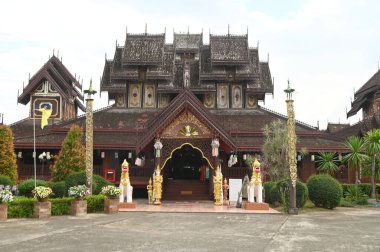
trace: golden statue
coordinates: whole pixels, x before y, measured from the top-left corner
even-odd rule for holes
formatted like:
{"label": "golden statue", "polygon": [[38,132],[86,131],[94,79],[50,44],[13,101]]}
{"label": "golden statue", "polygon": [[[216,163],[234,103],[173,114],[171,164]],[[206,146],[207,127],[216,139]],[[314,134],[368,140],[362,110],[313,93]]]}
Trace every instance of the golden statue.
{"label": "golden statue", "polygon": [[154,198],[154,203],[155,205],[159,205],[161,204],[162,192],[162,187],[163,177],[160,173],[160,168],[158,164],[154,174],[153,188]]}
{"label": "golden statue", "polygon": [[223,195],[222,186],[223,180],[223,176],[220,170],[220,166],[218,165],[215,172],[215,176],[213,176],[214,189],[214,193],[215,205],[219,205],[218,206],[222,205]]}
{"label": "golden statue", "polygon": [[148,204],[152,204],[152,197],[153,191],[152,180],[150,177],[149,182],[147,186],[148,196]]}

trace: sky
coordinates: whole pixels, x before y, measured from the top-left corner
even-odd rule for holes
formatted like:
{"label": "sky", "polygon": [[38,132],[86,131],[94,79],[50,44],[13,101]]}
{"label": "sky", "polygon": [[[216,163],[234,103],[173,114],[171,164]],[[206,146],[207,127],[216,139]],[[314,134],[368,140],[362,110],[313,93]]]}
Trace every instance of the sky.
{"label": "sky", "polygon": [[[266,0],[194,0],[190,1],[172,0],[148,1],[106,0],[68,0],[62,1],[46,0],[22,1],[16,0],[10,1],[0,0],[2,13],[0,17],[0,114],[4,114],[4,123],[9,124],[27,117],[29,105],[17,104],[17,95],[22,93],[23,83],[27,84],[29,76],[35,74],[55,51],[72,74],[80,75],[84,88],[88,87],[91,77],[95,88],[99,91],[99,80],[103,72],[105,57],[112,60],[116,43],[123,45],[125,41],[125,33],[144,33],[146,24],[148,33],[162,33],[166,30],[166,43],[172,43],[173,31],[177,32],[204,33],[204,44],[209,43],[209,34],[227,34],[229,25],[231,34],[246,34],[248,29],[250,47],[256,47],[259,40],[259,53],[261,61],[267,61],[269,56],[269,64],[274,82],[274,95],[267,95],[263,106],[282,114],[286,114],[285,95],[283,91],[287,86],[287,79],[296,91],[294,95],[296,119],[305,123],[325,129],[328,123],[354,123],[361,119],[361,113],[354,117],[346,118],[346,110],[350,109],[354,91],[358,89],[378,71],[380,56],[380,21],[379,17],[380,1],[374,0],[291,0],[284,1]],[[107,93],[103,92],[101,96],[95,96],[94,108],[98,109],[108,105]]]}

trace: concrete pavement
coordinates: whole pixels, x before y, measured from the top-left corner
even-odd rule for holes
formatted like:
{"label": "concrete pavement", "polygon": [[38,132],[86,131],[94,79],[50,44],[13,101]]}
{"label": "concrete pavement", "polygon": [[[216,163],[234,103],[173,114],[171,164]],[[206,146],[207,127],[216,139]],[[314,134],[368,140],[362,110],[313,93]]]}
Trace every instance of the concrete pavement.
{"label": "concrete pavement", "polygon": [[11,219],[4,223],[0,223],[0,251],[380,251],[380,209],[360,209],[340,208],[335,210],[304,213],[297,216],[291,216],[280,214],[248,214],[214,213],[168,213],[146,212],[121,212],[115,215],[97,214],[89,214],[85,217],[74,217],[68,216],[52,217],[47,220],[25,219]]}

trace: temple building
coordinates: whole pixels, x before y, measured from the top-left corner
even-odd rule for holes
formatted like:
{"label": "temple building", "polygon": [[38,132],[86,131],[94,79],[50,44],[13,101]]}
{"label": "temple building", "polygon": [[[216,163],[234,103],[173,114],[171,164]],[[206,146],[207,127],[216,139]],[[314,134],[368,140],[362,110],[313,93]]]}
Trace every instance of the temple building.
{"label": "temple building", "polygon": [[[287,122],[285,116],[260,106],[258,101],[264,101],[266,94],[272,94],[274,89],[268,62],[260,61],[258,49],[249,46],[248,35],[209,35],[209,44],[203,44],[203,34],[174,33],[172,44],[165,43],[166,34],[133,34],[127,33],[124,46],[116,46],[113,59],[106,59],[100,85],[101,92],[107,92],[112,105],[93,112],[94,140],[94,172],[117,184],[120,178],[120,165],[125,158],[129,162],[131,182],[134,187],[144,190],[155,168],[159,166],[164,177],[163,199],[209,199],[212,189],[212,175],[217,165],[221,166],[225,178],[242,178],[250,172],[244,160],[248,154],[260,156],[264,140],[263,127],[277,119]],[[23,104],[30,104],[30,116],[12,125],[15,148],[18,156],[19,178],[33,177],[33,119],[41,117],[35,109],[46,107],[53,109],[52,118],[44,130],[36,129],[37,157],[43,152],[49,153],[50,159],[38,161],[37,176],[47,179],[51,174],[47,168],[54,160],[70,127],[75,124],[85,129],[85,115],[78,116],[78,110],[84,110],[82,87],[57,57],[53,56],[30,80],[17,100]],[[306,147],[309,153],[305,156],[298,155],[298,175],[303,181],[316,172],[314,156],[319,151],[334,151],[342,153],[346,150],[341,139],[331,139],[331,134],[301,122],[296,121],[296,133],[298,137],[297,152]],[[353,181],[353,175],[344,169],[335,176],[343,182]],[[335,133],[340,131],[340,126],[336,126]],[[356,106],[361,106],[364,102],[358,101]]]}

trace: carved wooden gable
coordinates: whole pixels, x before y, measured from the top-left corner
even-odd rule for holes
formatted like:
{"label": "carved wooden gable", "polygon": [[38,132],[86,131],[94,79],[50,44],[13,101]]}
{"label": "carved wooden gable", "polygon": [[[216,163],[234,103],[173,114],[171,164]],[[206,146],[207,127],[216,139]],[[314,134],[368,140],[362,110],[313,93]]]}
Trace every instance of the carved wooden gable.
{"label": "carved wooden gable", "polygon": [[184,111],[172,122],[162,131],[161,136],[163,138],[211,138],[213,135],[209,128],[202,122],[192,113],[189,111]]}

